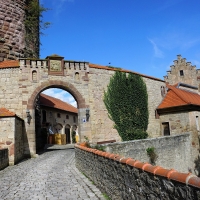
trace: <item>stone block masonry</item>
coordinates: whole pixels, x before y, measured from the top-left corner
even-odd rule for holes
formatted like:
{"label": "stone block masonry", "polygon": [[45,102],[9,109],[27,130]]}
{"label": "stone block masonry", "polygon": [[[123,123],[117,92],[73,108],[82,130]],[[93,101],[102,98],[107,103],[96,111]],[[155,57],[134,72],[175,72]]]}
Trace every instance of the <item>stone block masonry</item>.
{"label": "stone block masonry", "polygon": [[123,142],[119,142],[105,145],[107,153],[108,152],[118,154],[121,156],[127,157],[131,157],[135,159],[137,159],[143,162],[150,162],[150,158],[148,157],[146,149],[149,148],[154,147],[156,155],[158,156],[155,162],[156,165],[159,165],[168,169],[172,169],[172,168],[178,171],[186,173],[190,170],[194,171],[194,159],[191,155],[191,133],[184,133],[186,134],[181,134],[173,136],[169,136],[154,138],[140,140],[136,140]]}
{"label": "stone block masonry", "polygon": [[200,199],[200,178],[197,177],[189,173],[181,173],[174,170],[168,170],[163,168],[159,166],[153,166],[148,163],[143,163],[137,160],[130,158],[121,157],[118,155],[100,151],[96,149],[93,149],[78,145],[76,145],[75,152],[76,164],[77,168],[81,171],[98,186],[100,190],[108,195],[111,199],[120,200],[124,199],[125,200],[142,199],[140,200],[151,199],[163,199],[172,200],[176,199],[187,200],[195,200]]}
{"label": "stone block masonry", "polygon": [[[43,91],[49,88],[59,88],[68,91],[77,100],[79,117],[78,121],[79,133],[81,141],[84,140],[84,136],[88,137],[90,141],[94,142],[110,140],[122,141],[114,126],[114,122],[109,119],[108,114],[103,101],[104,93],[111,77],[117,69],[110,68],[105,66],[94,65],[87,62],[72,61],[66,60],[63,57],[57,56],[56,59],[60,59],[62,69],[60,74],[55,74],[51,69],[49,61],[54,61],[55,54],[44,59],[19,59],[14,66],[10,66],[8,61],[3,61],[7,65],[0,68],[0,88],[2,92],[0,98],[1,106],[6,108],[13,112],[25,121],[25,130],[26,134],[25,149],[25,154],[35,155],[35,146],[36,142],[35,137],[35,105],[38,94]],[[160,88],[165,85],[164,81],[151,77],[140,74],[147,86],[149,118],[149,122],[147,131],[150,137],[156,137],[160,135],[160,120],[155,118],[155,110],[157,106],[162,100]],[[27,123],[26,114],[26,110],[29,110],[32,117],[30,124]],[[86,108],[89,108],[90,112],[90,117],[88,122],[85,122],[86,114]],[[122,72],[129,73],[135,73],[123,69]]]}
{"label": "stone block masonry", "polygon": [[0,61],[7,60],[13,60],[23,56],[23,52],[25,47],[25,28],[24,24],[25,14],[25,0],[17,1],[9,0],[3,1],[5,0],[0,0]]}
{"label": "stone block masonry", "polygon": [[27,37],[27,31],[25,25],[25,20],[27,17],[27,11],[26,13],[27,6],[27,2],[29,1],[23,0],[0,0],[0,61],[7,60],[14,60],[25,57],[34,57],[32,56],[37,57],[39,56],[38,47],[34,47],[39,45],[39,30],[38,31],[36,26],[34,29],[38,34],[36,34],[35,38],[30,38],[26,39]]}

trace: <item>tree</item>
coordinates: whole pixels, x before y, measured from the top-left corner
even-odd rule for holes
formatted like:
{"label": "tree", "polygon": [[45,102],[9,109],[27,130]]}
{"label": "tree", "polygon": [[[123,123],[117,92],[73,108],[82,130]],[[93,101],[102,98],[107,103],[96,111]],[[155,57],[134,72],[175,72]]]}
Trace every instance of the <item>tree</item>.
{"label": "tree", "polygon": [[49,9],[44,7],[44,6],[39,4],[39,0],[26,0],[26,6],[27,4],[26,11],[25,27],[26,33],[26,39],[25,37],[26,44],[25,57],[38,58],[39,56],[40,37],[43,33],[41,30],[49,27],[51,23],[49,22],[43,22],[42,17],[43,19],[43,13],[49,10]]}
{"label": "tree", "polygon": [[107,91],[104,92],[104,102],[106,107],[108,111],[109,118],[115,123],[114,127],[116,128],[123,141],[148,138],[146,132],[148,124],[148,97],[146,87],[146,85],[140,75],[129,73],[127,77],[125,72],[116,71],[114,75],[111,77],[110,82],[107,88]]}

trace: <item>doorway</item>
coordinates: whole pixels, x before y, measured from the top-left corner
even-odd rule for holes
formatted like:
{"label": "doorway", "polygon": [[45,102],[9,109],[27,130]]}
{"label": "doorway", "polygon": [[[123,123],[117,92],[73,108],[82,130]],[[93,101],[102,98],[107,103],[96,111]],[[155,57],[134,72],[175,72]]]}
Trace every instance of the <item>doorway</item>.
{"label": "doorway", "polygon": [[66,139],[66,144],[70,144],[71,143],[70,130],[70,125],[66,125],[65,129]]}

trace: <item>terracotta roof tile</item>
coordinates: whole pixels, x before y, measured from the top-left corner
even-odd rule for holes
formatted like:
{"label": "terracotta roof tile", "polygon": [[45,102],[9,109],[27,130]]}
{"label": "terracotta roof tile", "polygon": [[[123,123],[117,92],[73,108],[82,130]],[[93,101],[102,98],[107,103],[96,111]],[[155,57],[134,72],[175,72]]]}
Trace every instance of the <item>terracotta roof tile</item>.
{"label": "terracotta roof tile", "polygon": [[20,67],[19,61],[17,60],[7,60],[9,61],[4,61],[0,62],[0,68],[16,68]]}
{"label": "terracotta roof tile", "polygon": [[40,101],[41,105],[42,105],[55,108],[62,110],[63,110],[74,113],[78,113],[78,109],[71,105],[56,98],[46,95],[42,93],[40,95]]}
{"label": "terracotta roof tile", "polygon": [[89,63],[89,67],[92,68],[102,69],[115,71],[119,71],[128,73],[132,73],[137,74],[144,77],[155,80],[164,82],[166,81],[150,76],[149,76],[135,72],[134,71],[126,70],[119,68],[109,67],[95,64]]}
{"label": "terracotta roof tile", "polygon": [[167,85],[168,89],[168,91],[165,97],[161,103],[158,107],[157,109],[160,109],[174,107],[186,105],[195,105],[200,106],[200,95],[199,95],[196,93],[195,93],[178,88],[177,88],[173,86]]}
{"label": "terracotta roof tile", "polygon": [[5,108],[0,108],[0,117],[10,117],[15,116],[17,115],[13,112],[12,112]]}

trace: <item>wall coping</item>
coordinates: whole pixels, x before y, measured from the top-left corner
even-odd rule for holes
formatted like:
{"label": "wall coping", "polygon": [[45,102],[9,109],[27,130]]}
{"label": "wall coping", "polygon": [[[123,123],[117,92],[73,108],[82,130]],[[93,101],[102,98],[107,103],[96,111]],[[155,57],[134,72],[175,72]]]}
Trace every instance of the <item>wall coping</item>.
{"label": "wall coping", "polygon": [[[177,135],[163,136],[155,138],[149,138],[136,140],[132,141],[134,140],[130,141],[124,141],[123,140],[123,144],[131,144],[135,142],[139,143],[137,142],[150,141],[155,141],[164,139],[168,138],[172,138],[185,137],[183,136],[187,137],[190,136],[190,132],[185,132],[187,133],[182,133]],[[122,142],[114,142],[116,143],[112,143],[102,144],[102,145],[107,147],[112,146],[121,145],[122,143]]]}
{"label": "wall coping", "polygon": [[200,188],[200,178],[195,175],[191,173],[181,173],[173,169],[167,169],[163,168],[160,166],[154,166],[149,163],[140,162],[139,160],[136,160],[132,158],[127,158],[117,155],[119,154],[108,153],[110,152],[105,152],[95,149],[86,147],[80,143],[81,144],[75,144],[75,147],[80,149],[94,154],[98,156],[105,157],[103,158],[109,159],[122,164],[125,164],[138,169],[154,175],[155,176],[160,176],[169,180],[175,181],[180,183],[188,185],[193,187]]}

